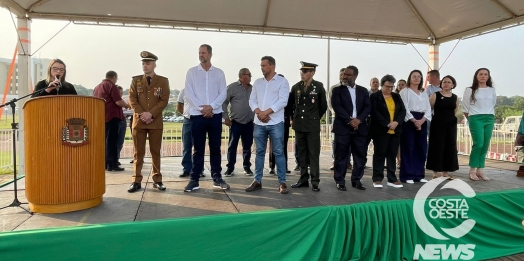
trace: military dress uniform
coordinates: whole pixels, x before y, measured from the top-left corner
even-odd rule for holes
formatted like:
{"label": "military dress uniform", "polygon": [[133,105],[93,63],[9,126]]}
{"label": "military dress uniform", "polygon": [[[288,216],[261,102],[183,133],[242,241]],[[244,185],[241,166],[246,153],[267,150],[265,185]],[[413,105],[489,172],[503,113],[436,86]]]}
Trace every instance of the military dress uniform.
{"label": "military dress uniform", "polygon": [[[311,182],[313,186],[313,190],[318,191],[319,177],[320,135],[320,121],[327,109],[326,92],[322,83],[313,79],[307,87],[303,81],[301,81],[295,84],[291,89],[289,102],[293,103],[294,112],[292,116],[292,127],[295,131],[295,137],[297,144],[301,176],[298,182],[291,186],[295,188],[300,187],[309,187],[308,183],[309,175],[311,175]],[[302,69],[315,70],[316,64],[302,62]],[[308,157],[309,159],[310,172],[308,175]]]}
{"label": "military dress uniform", "polygon": [[[155,75],[151,77],[144,74],[132,77],[132,81],[129,93],[129,100],[131,108],[134,110],[132,126],[132,135],[134,147],[134,163],[132,182],[140,184],[143,177],[141,173],[144,161],[146,141],[147,137],[149,140],[149,144],[152,161],[152,178],[155,185],[162,182],[162,176],[160,170],[160,153],[162,140],[163,126],[162,112],[168,103],[170,92],[168,79],[159,75]],[[142,61],[156,61],[158,58],[153,54],[145,51],[141,53]],[[151,112],[153,121],[147,124],[140,119],[140,114],[144,112]]]}

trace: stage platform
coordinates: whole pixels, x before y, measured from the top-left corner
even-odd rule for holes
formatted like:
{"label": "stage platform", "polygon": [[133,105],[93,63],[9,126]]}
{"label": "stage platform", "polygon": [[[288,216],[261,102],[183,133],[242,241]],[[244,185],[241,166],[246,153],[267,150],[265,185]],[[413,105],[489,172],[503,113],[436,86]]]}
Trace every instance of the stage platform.
{"label": "stage platform", "polygon": [[[371,177],[371,156],[362,181],[367,190],[362,191],[349,187],[345,192],[337,190],[329,167],[332,163],[330,152],[321,152],[321,175],[320,192],[314,192],[309,188],[294,189],[289,186],[299,179],[299,171],[293,171],[286,177],[290,193],[286,195],[279,194],[276,176],[270,175],[267,166],[267,156],[262,189],[248,194],[243,190],[249,186],[253,178],[244,174],[241,165],[241,158],[237,159],[235,176],[223,178],[232,186],[230,190],[213,189],[209,171],[209,163],[206,156],[205,177],[200,180],[200,190],[189,193],[182,192],[189,179],[177,177],[182,171],[180,157],[162,158],[162,171],[167,191],[159,191],[153,188],[151,180],[145,175],[141,191],[128,194],[127,189],[130,183],[132,166],[127,159],[121,159],[122,165],[126,170],[122,172],[106,172],[106,191],[103,202],[100,206],[86,210],[61,214],[37,214],[31,215],[18,208],[9,208],[0,210],[0,232],[32,230],[27,233],[33,233],[34,229],[83,226],[89,228],[93,225],[126,222],[165,220],[172,222],[178,219],[185,221],[199,219],[220,214],[255,213],[268,213],[268,218],[283,212],[267,210],[285,210],[296,211],[312,209],[325,209],[314,207],[355,205],[361,206],[378,202],[382,204],[400,202],[414,198],[422,183],[404,184],[404,188],[394,188],[386,186],[386,181],[383,182],[384,188],[373,188]],[[492,181],[471,181],[468,177],[467,157],[459,156],[460,170],[452,174],[455,178],[465,181],[478,194],[485,192],[501,193],[508,192],[524,194],[524,178],[515,177],[519,164],[495,161],[488,161],[485,172]],[[0,188],[0,206],[11,204],[13,197],[13,183]],[[456,190],[436,190],[430,195],[434,197],[460,195]],[[224,234],[224,240],[215,244],[237,244],[246,238],[234,238],[234,242]],[[20,201],[26,202],[24,191],[24,178],[18,181]],[[182,234],[173,239],[172,244],[191,238],[192,234]],[[524,260],[521,256],[516,255],[507,259],[501,258],[495,260]],[[150,167],[150,159],[146,159],[143,172],[147,173]],[[294,169],[294,160],[290,158],[288,168]],[[226,158],[223,154],[222,161],[223,171],[226,167]],[[246,232],[253,236],[265,230]],[[426,172],[426,179],[431,180],[432,172]],[[304,220],[304,227],[315,225]],[[151,234],[162,233],[164,231],[146,231]],[[220,222],[228,222],[228,218],[219,218]],[[254,260],[267,260],[258,255]],[[152,260],[157,258],[155,253],[150,253]],[[294,260],[289,255],[281,259]],[[1,253],[2,248],[0,242],[0,259],[4,260]],[[524,219],[524,208],[522,208],[521,219]],[[294,244],[282,247],[295,248]],[[275,223],[274,227],[280,227],[281,223]],[[361,224],[366,227],[374,224]],[[141,241],[137,237],[141,244],[149,244]],[[230,220],[237,222],[237,217]],[[264,224],[260,229],[268,227]],[[350,184],[348,173],[347,183]],[[237,230],[243,230],[240,225]],[[63,231],[59,229],[49,231]],[[524,230],[517,233],[523,234]]]}

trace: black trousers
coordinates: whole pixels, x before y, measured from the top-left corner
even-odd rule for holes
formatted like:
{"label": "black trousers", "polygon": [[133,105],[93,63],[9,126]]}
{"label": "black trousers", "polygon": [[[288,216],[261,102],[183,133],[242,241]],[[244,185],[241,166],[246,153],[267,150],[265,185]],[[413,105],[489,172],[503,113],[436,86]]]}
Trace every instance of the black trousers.
{"label": "black trousers", "polygon": [[121,120],[117,118],[114,118],[109,121],[105,123],[105,141],[106,149],[105,147],[106,168],[112,168],[117,167],[118,157],[118,141],[119,127]]}
{"label": "black trousers", "polygon": [[345,178],[347,170],[349,148],[351,145],[351,151],[353,158],[353,167],[351,179],[352,182],[359,182],[363,175],[364,171],[365,159],[367,155],[367,135],[363,135],[353,130],[350,134],[346,135],[335,135],[336,148],[335,153],[335,163],[334,178],[337,184],[345,184]]}
{"label": "black trousers", "polygon": [[394,183],[398,181],[396,174],[395,176],[396,166],[396,158],[398,150],[400,143],[400,135],[392,134],[381,134],[377,135],[373,135],[374,144],[373,165],[373,174],[372,178],[373,182],[380,181],[384,180],[384,164],[386,160],[387,172],[387,176],[388,182]]}
{"label": "black trousers", "polygon": [[[318,185],[320,180],[319,177],[319,167],[320,145],[320,132],[305,132],[295,131],[296,139],[297,143],[299,160],[299,164],[301,171],[301,176],[299,182],[307,182],[311,174],[311,183],[314,185]],[[310,166],[310,173],[308,173],[308,166]]]}

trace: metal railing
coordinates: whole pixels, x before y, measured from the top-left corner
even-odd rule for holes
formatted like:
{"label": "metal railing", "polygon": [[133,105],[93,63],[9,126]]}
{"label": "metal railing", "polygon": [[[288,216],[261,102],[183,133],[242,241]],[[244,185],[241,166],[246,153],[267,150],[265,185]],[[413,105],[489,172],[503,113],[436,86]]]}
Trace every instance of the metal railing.
{"label": "metal railing", "polygon": [[[517,133],[515,132],[508,132],[500,130],[501,125],[495,125],[487,158],[498,160],[515,162],[517,161],[514,143]],[[178,127],[165,128],[164,131],[161,154],[163,157],[170,156],[182,156],[183,147],[181,138],[182,130],[182,126]],[[0,130],[0,173],[8,173],[13,171],[12,161],[13,157],[12,152],[12,130]],[[467,125],[459,124],[457,136],[457,149],[459,154],[465,155],[469,155],[472,143],[471,136]],[[332,125],[321,125],[321,150],[326,151],[331,151],[332,134],[331,133]],[[121,154],[121,158],[133,158],[133,145],[130,130],[126,128],[126,139]],[[222,133],[221,153],[226,155],[228,146],[229,129],[224,126]],[[287,147],[288,151],[294,153],[294,132],[291,128],[290,133],[290,138]],[[148,145],[146,145],[146,157],[150,157]],[[237,153],[241,154],[243,149],[239,146]],[[209,152],[206,145],[206,154]],[[253,151],[255,145],[253,144]]]}

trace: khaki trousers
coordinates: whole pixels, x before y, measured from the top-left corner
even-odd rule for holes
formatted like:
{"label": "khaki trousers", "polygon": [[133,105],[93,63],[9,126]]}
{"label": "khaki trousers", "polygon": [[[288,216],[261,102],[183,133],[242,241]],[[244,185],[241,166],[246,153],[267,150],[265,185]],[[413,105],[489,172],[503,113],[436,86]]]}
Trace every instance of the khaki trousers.
{"label": "khaki trousers", "polygon": [[146,139],[149,139],[149,143],[150,151],[152,158],[152,171],[151,171],[153,182],[162,182],[162,176],[160,170],[160,153],[162,141],[163,129],[139,129],[133,128],[132,133],[133,140],[134,146],[134,160],[132,182],[139,183],[142,181],[143,177],[141,172],[143,167],[145,153]]}

